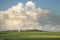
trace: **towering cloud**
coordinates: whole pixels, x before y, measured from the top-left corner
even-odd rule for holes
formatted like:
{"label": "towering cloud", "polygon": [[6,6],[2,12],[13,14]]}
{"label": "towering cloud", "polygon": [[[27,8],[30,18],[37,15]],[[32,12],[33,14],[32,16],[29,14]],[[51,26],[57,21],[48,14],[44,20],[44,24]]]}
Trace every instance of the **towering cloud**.
{"label": "towering cloud", "polygon": [[[33,1],[28,1],[25,6],[24,4],[19,2],[16,6],[13,6],[7,10],[3,11],[0,11],[0,31],[9,30],[23,30],[32,29],[45,30],[46,28],[44,26],[43,28],[39,20],[41,20],[41,17],[42,19],[45,15],[47,18],[47,16],[49,12],[49,10],[43,10],[40,8],[36,8],[35,3],[31,2]],[[45,26],[47,26],[46,24]],[[44,20],[44,19],[43,18],[43,20]]]}
{"label": "towering cloud", "polygon": [[35,8],[35,4],[31,1],[28,1],[26,4],[26,9],[34,9]]}

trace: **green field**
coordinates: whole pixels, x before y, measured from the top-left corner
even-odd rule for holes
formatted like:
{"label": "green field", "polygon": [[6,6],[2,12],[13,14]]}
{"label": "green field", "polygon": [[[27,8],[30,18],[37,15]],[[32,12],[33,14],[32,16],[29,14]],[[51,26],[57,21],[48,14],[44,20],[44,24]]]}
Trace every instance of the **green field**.
{"label": "green field", "polygon": [[0,32],[0,40],[60,40],[60,32]]}

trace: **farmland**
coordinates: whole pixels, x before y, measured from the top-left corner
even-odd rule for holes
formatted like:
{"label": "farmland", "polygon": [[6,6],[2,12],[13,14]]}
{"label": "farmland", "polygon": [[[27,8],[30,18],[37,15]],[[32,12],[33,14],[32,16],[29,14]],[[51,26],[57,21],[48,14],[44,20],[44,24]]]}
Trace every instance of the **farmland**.
{"label": "farmland", "polygon": [[0,40],[60,40],[60,32],[0,32]]}

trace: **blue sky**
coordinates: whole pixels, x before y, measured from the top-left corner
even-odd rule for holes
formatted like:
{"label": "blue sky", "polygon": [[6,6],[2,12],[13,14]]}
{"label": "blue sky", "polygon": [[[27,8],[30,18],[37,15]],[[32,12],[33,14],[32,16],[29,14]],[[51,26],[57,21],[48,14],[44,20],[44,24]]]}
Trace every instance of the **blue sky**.
{"label": "blue sky", "polygon": [[[51,11],[52,13],[56,13],[59,14],[60,12],[60,0],[31,0],[35,3],[36,7],[39,7],[43,9],[47,9]],[[6,10],[14,5],[17,5],[18,2],[22,2],[24,4],[29,0],[0,0],[0,10]]]}

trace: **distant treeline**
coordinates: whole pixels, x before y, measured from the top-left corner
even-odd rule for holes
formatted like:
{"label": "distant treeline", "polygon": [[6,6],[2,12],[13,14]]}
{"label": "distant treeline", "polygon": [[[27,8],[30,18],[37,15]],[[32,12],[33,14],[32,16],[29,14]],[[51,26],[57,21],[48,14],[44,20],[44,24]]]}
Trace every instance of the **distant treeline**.
{"label": "distant treeline", "polygon": [[19,30],[21,31],[16,30],[12,30],[2,31],[3,32],[47,32],[45,31],[34,29],[30,29],[32,30]]}
{"label": "distant treeline", "polygon": [[38,30],[35,29],[31,30],[22,30],[19,32],[42,32],[42,30]]}

